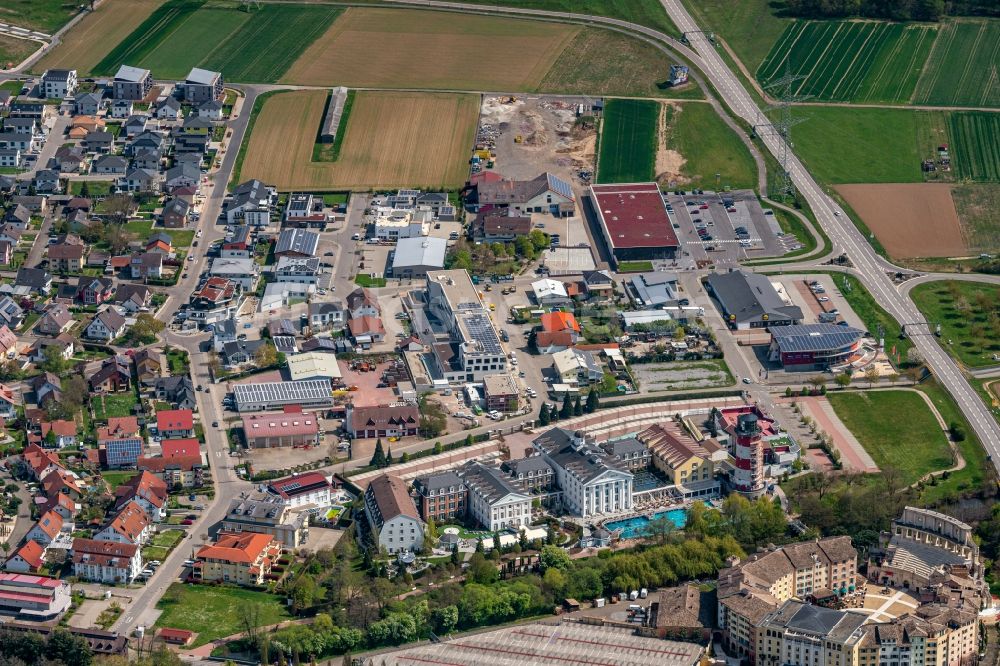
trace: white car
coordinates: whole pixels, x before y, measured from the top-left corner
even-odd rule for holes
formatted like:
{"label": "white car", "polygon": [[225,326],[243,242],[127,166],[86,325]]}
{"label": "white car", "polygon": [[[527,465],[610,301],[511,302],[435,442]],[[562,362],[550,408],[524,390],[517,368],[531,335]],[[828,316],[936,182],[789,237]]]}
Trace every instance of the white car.
{"label": "white car", "polygon": [[830,300],[829,297],[823,296],[821,296],[817,298],[817,301],[822,302],[827,302]]}

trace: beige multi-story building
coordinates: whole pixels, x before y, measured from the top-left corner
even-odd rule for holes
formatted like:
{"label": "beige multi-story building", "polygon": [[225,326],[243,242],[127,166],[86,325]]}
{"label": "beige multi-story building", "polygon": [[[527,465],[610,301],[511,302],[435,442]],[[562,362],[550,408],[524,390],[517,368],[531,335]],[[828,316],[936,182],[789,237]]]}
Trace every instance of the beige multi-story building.
{"label": "beige multi-story building", "polygon": [[686,498],[701,497],[719,494],[719,484],[714,478],[714,463],[712,452],[687,433],[680,424],[674,421],[667,421],[660,424],[650,426],[637,435],[637,439],[648,447],[651,453],[653,466],[667,477],[670,481]]}
{"label": "beige multi-story building", "polygon": [[221,530],[233,533],[258,533],[272,536],[285,548],[297,548],[308,540],[307,512],[297,511],[287,506],[280,497],[264,492],[253,492],[247,496],[232,500],[226,515],[221,521]]}
{"label": "beige multi-story building", "polygon": [[197,553],[192,570],[194,580],[204,582],[225,582],[248,586],[262,586],[271,571],[271,567],[281,554],[281,546],[271,535],[252,533],[234,534],[220,532],[215,544],[203,546]]}
{"label": "beige multi-story building", "polygon": [[865,614],[840,611],[789,599],[762,620],[757,629],[757,646],[756,663],[764,665],[777,664],[784,666],[858,666],[859,647],[867,634],[863,626],[868,618]]}
{"label": "beige multi-story building", "polygon": [[976,613],[949,608],[940,604],[930,604],[918,608],[915,613],[902,616],[887,623],[869,624],[864,627],[865,634],[858,651],[858,666],[962,666],[975,663],[978,659],[978,619]]}

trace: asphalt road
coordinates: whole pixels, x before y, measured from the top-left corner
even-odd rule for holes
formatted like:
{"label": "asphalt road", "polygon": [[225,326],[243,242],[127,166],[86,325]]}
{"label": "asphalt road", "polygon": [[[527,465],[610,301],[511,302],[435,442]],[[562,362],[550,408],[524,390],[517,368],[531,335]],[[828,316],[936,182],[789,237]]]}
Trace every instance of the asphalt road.
{"label": "asphalt road", "polygon": [[[836,252],[845,251],[855,266],[860,279],[876,300],[898,321],[909,325],[923,321],[923,317],[909,298],[891,280],[886,272],[895,270],[894,266],[879,256],[843,211],[821,188],[789,147],[789,169],[794,185],[810,205],[820,225],[830,237]],[[932,372],[954,398],[996,466],[1000,471],[1000,427],[954,360],[942,349],[926,327],[922,327],[928,334],[913,335],[913,342]],[[757,124],[764,115],[735,74],[731,72],[717,52],[714,44],[707,39],[679,0],[660,0],[668,14],[681,31],[687,33],[691,46],[698,56],[698,65],[733,112],[751,125]],[[783,139],[775,132],[761,132],[762,140],[775,157],[781,159]]]}

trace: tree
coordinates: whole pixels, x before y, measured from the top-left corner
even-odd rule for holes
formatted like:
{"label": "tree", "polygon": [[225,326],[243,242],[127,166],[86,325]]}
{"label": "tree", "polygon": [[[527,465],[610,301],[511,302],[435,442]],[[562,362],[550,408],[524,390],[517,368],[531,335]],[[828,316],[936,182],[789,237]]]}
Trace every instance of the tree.
{"label": "tree", "polygon": [[813,376],[809,378],[809,382],[813,387],[816,391],[820,391],[822,387],[826,385],[827,379],[824,375],[819,374]]}
{"label": "tree", "polygon": [[548,403],[543,403],[540,411],[538,420],[541,426],[546,426],[550,424],[551,420],[550,416],[550,412]]}
{"label": "tree", "polygon": [[110,247],[113,254],[121,254],[129,245],[135,239],[135,235],[128,231],[124,226],[118,225],[105,225],[103,233],[104,240]]}
{"label": "tree", "polygon": [[140,313],[136,318],[135,322],[131,329],[127,333],[126,337],[135,344],[140,345],[146,345],[154,343],[158,334],[165,328],[165,324],[157,319],[150,313]]}
{"label": "tree", "polygon": [[390,467],[393,462],[393,458],[391,450],[391,445],[388,449],[386,454],[385,467]]}
{"label": "tree", "polygon": [[257,628],[262,624],[261,615],[261,608],[258,604],[247,601],[242,601],[237,604],[236,611],[239,624],[245,634],[250,645],[258,645],[258,637]]}
{"label": "tree", "polygon": [[117,194],[106,197],[102,202],[101,207],[104,212],[105,218],[117,226],[123,225],[127,222],[129,217],[136,206],[134,198],[129,194]]}
{"label": "tree", "polygon": [[556,568],[565,571],[571,567],[572,561],[566,551],[556,546],[550,545],[546,545],[541,550],[539,564],[543,573],[550,568]]}
{"label": "tree", "polygon": [[299,575],[289,589],[289,596],[293,602],[293,606],[296,610],[300,610],[311,607],[320,596],[321,589],[317,585],[314,578],[308,574],[304,573]]}
{"label": "tree", "polygon": [[454,630],[458,623],[458,608],[453,605],[448,605],[434,610],[431,614],[431,624],[436,634],[447,634]]}
{"label": "tree", "polygon": [[277,365],[277,349],[272,345],[265,342],[259,346],[254,355],[254,361],[259,368],[270,367]]}
{"label": "tree", "polygon": [[595,413],[599,408],[599,397],[597,387],[591,387],[588,393],[585,408],[585,413]]}
{"label": "tree", "polygon": [[378,438],[376,444],[374,453],[369,465],[378,469],[385,467],[386,461],[385,455],[381,439]]}
{"label": "tree", "polygon": [[429,399],[429,394],[425,394],[420,398],[419,410],[421,415],[418,430],[421,436],[427,439],[439,436],[446,431],[447,425],[447,416],[442,406],[438,401]]}
{"label": "tree", "polygon": [[846,389],[850,385],[851,381],[851,376],[846,373],[841,373],[836,376],[834,380],[837,385],[842,389]]}
{"label": "tree", "polygon": [[571,418],[573,415],[573,404],[569,394],[567,393],[564,398],[562,408],[560,411],[560,418],[565,419]]}
{"label": "tree", "polygon": [[869,382],[869,388],[872,388],[874,384],[880,379],[880,373],[877,367],[873,363],[864,372],[866,380]]}
{"label": "tree", "polygon": [[[469,562],[469,566],[466,577],[467,581],[484,585],[488,585],[498,580],[498,572],[495,564],[487,560],[482,553],[474,553]],[[498,547],[493,549],[498,552]]]}
{"label": "tree", "polygon": [[907,350],[906,358],[907,364],[913,366],[917,366],[923,364],[924,360],[922,355],[916,347],[912,347]]}
{"label": "tree", "polygon": [[654,540],[660,545],[664,545],[675,530],[675,525],[668,517],[664,516],[649,521],[644,531],[643,535]]}
{"label": "tree", "polygon": [[89,184],[87,181],[83,181],[81,185],[80,192],[80,197],[89,197],[90,193],[89,188]]}
{"label": "tree", "polygon": [[578,394],[575,399],[573,407],[573,415],[577,416],[583,415],[584,411],[579,394]]}
{"label": "tree", "polygon": [[472,446],[474,442],[473,436],[470,434],[468,434],[465,440],[465,446],[468,447]]}
{"label": "tree", "polygon": [[436,524],[432,516],[427,520],[425,531],[426,539],[432,541],[436,541],[438,538],[438,532]]}
{"label": "tree", "polygon": [[61,376],[68,370],[70,363],[65,359],[61,350],[55,345],[49,345],[44,348],[43,353],[43,359],[38,365],[39,369]]}
{"label": "tree", "polygon": [[453,565],[458,565],[462,562],[462,557],[460,552],[457,544],[453,544],[451,554],[450,560]]}

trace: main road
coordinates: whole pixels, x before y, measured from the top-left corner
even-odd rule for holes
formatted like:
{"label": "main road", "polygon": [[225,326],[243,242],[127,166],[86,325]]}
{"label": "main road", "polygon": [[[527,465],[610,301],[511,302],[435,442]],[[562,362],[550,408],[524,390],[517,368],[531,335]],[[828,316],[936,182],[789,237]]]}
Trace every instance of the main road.
{"label": "main road", "polygon": [[[828,233],[835,250],[846,252],[856,268],[859,278],[874,297],[898,322],[909,325],[923,322],[924,318],[907,294],[899,290],[887,274],[896,268],[878,255],[846,214],[813,178],[788,146],[788,170],[794,185],[810,206],[822,228]],[[956,363],[938,344],[926,326],[908,326],[908,330],[918,334],[912,337],[915,346],[932,372],[954,398],[996,466],[1000,471],[1000,427]],[[699,28],[680,0],[660,0],[675,25],[687,35],[690,46],[697,54],[702,71],[731,110],[750,125],[756,125],[764,115],[754,100],[716,51],[716,47]],[[774,131],[759,132],[761,139],[774,156],[780,160],[783,149],[784,138]]]}

